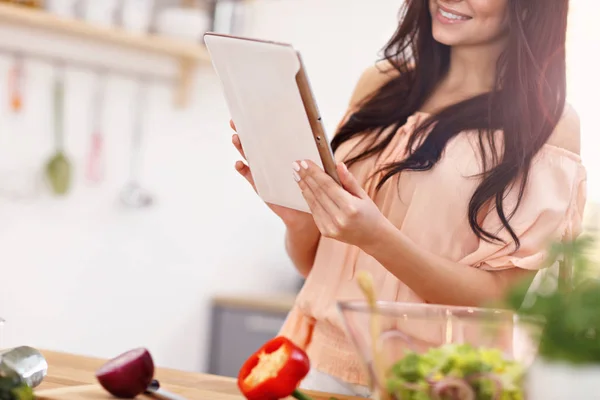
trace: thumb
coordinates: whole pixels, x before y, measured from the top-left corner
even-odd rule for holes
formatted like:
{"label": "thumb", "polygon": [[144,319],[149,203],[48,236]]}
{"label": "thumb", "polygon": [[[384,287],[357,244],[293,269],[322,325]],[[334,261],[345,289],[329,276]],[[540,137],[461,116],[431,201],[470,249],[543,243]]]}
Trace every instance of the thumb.
{"label": "thumb", "polygon": [[364,198],[368,197],[367,193],[363,189],[360,184],[353,175],[349,171],[344,163],[338,163],[337,168],[338,175],[344,189],[353,195],[360,198]]}

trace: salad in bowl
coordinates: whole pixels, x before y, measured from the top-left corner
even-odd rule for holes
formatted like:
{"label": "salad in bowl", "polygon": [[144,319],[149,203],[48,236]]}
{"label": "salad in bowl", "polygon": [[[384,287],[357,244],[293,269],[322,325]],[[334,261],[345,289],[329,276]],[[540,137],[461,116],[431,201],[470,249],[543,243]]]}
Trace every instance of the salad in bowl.
{"label": "salad in bowl", "polygon": [[450,344],[431,349],[423,354],[411,352],[393,365],[385,382],[384,390],[394,398],[408,400],[445,399],[520,400],[524,398],[522,388],[524,373],[524,366],[517,361],[508,359],[498,349],[489,349],[477,348],[467,344]]}
{"label": "salad in bowl", "polygon": [[534,331],[542,328],[537,321],[523,319],[510,311],[491,309],[406,303],[358,301],[345,301],[338,304],[348,335],[352,340],[367,370],[373,397],[383,400],[520,400],[524,398],[523,383],[525,370],[534,360],[537,350]]}

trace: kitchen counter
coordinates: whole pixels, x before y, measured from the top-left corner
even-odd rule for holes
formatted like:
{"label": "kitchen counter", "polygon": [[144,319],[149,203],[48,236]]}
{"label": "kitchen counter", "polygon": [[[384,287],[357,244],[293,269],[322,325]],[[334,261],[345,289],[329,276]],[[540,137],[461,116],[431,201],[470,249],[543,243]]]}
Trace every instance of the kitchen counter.
{"label": "kitchen counter", "polygon": [[[99,366],[103,364],[106,360],[50,351],[42,351],[48,362],[49,366],[48,374],[43,383],[36,390],[36,397],[41,400],[88,400],[111,399],[112,397],[97,385],[94,373]],[[243,396],[239,392],[234,379],[163,368],[157,368],[155,376],[161,383],[161,387],[191,400],[244,400]],[[315,400],[327,400],[332,396],[323,394],[309,393]],[[340,400],[353,400],[349,397],[336,396]],[[148,396],[139,396],[140,399],[152,399]]]}
{"label": "kitchen counter", "polygon": [[289,294],[284,294],[280,295],[272,295],[268,296],[252,295],[224,295],[213,297],[213,305],[221,307],[225,307],[233,309],[240,309],[256,311],[279,312],[288,313],[293,307],[295,300],[295,295]]}

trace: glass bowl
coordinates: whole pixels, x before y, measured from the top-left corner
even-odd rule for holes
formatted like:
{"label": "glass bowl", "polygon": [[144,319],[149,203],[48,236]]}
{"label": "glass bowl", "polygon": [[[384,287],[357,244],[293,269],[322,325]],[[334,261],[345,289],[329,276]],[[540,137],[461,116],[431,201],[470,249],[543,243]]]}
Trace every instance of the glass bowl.
{"label": "glass bowl", "polygon": [[[522,392],[522,374],[536,358],[538,344],[536,340],[542,327],[539,321],[523,318],[507,310],[446,306],[411,303],[377,302],[377,312],[373,313],[366,301],[344,301],[337,303],[347,332],[362,360],[368,376],[372,397],[378,399],[414,400],[429,399],[500,399],[508,398],[504,391]],[[377,341],[372,340],[373,322],[377,331]],[[374,367],[374,357],[378,357],[379,368]]]}

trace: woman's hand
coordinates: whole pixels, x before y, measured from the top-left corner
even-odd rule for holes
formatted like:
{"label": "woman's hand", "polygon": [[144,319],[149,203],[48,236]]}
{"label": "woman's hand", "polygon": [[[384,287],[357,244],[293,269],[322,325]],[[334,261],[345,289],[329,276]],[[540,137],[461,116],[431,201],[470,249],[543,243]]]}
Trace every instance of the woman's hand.
{"label": "woman's hand", "polygon": [[376,244],[380,232],[389,222],[342,162],[337,165],[337,171],[343,187],[339,185],[317,165],[310,161],[300,161],[293,164],[293,174],[313,214],[314,221],[323,236],[335,239],[364,249]]}
{"label": "woman's hand", "polygon": [[[314,222],[310,214],[289,208],[277,205],[266,203],[271,210],[278,216],[280,217],[288,229],[297,230],[304,229],[314,225]],[[245,162],[246,158],[239,137],[237,133],[232,136],[232,141],[236,149],[237,149],[245,161],[237,161],[235,164],[235,169],[248,181],[256,192],[256,188],[250,168]],[[230,125],[233,130],[236,130],[234,122],[230,120]]]}

